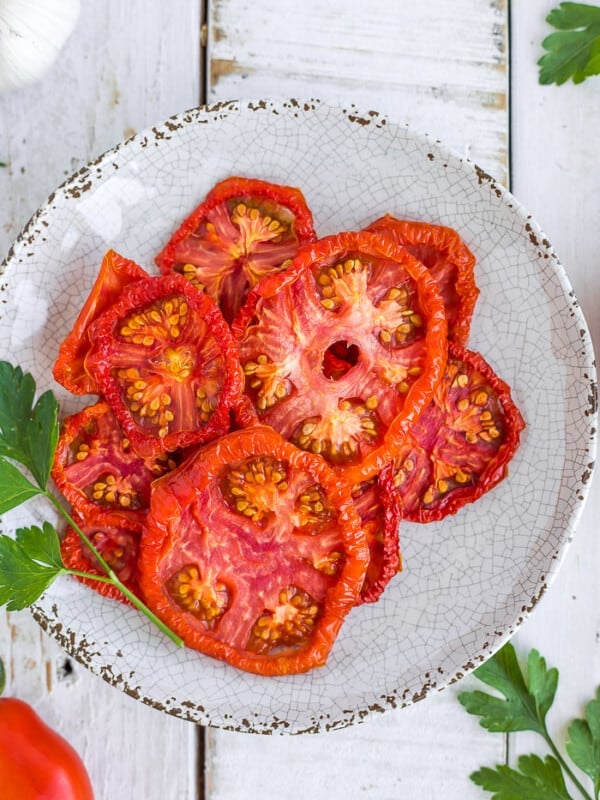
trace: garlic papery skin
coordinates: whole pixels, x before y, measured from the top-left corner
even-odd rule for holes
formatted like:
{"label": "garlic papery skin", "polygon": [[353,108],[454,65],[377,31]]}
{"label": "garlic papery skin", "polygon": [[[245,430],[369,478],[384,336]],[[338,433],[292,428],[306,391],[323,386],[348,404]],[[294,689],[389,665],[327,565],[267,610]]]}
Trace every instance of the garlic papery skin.
{"label": "garlic papery skin", "polygon": [[80,12],[80,0],[0,0],[0,91],[23,87],[38,80],[51,65],[74,28]]}

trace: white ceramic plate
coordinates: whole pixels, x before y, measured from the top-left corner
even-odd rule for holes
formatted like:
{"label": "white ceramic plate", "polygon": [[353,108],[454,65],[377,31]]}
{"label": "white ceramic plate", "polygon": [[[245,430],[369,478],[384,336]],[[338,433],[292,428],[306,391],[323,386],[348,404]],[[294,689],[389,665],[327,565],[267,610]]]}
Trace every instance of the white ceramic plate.
{"label": "white ceramic plate", "polygon": [[[40,389],[53,388],[67,414],[89,402],[69,396],[52,381],[51,370],[58,347],[89,290],[105,250],[112,247],[154,272],[153,258],[175,228],[216,182],[234,173],[299,186],[313,211],[318,234],[357,229],[386,212],[456,227],[478,258],[476,276],[481,292],[473,322],[470,348],[480,351],[509,385],[528,425],[508,479],[476,503],[438,524],[401,526],[405,571],[394,579],[378,604],[356,608],[348,618],[326,666],[307,675],[263,679],[170,644],[136,612],[101,597],[70,579],[59,579],[34,609],[35,617],[76,658],[114,685],[152,706],[199,722],[238,730],[294,732],[328,730],[413,702],[459,678],[495,651],[527,616],[552,579],[581,512],[593,462],[596,396],[592,346],[581,311],[549,243],[517,201],[474,165],[372,112],[367,115],[292,101],[224,104],[185,113],[116,147],[76,174],[52,195],[17,240],[4,267],[0,312],[0,356],[33,372]],[[33,505],[4,517],[4,529],[47,515],[47,511]]]}

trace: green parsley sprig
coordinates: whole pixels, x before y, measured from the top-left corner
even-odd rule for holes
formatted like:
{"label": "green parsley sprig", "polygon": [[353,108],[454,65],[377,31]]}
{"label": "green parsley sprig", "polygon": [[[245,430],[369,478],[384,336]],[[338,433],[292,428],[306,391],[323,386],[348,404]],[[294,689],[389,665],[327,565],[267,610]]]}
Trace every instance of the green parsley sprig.
{"label": "green parsley sprig", "polygon": [[[565,774],[586,800],[592,799],[554,743],[547,729],[546,716],[554,700],[558,683],[558,672],[556,668],[548,668],[545,660],[534,648],[529,654],[527,664],[527,682],[519,666],[514,647],[509,643],[474,672],[475,676],[501,693],[505,699],[479,691],[462,692],[457,698],[469,713],[479,716],[481,726],[492,732],[532,731],[542,736],[552,753],[543,760],[535,755],[522,755],[517,762],[517,769],[504,765],[482,768],[470,776],[474,783],[493,794],[492,800],[573,800],[566,787]],[[575,719],[568,728],[569,740],[566,745],[567,752],[574,764],[593,780],[594,800],[598,800],[600,792],[600,689],[596,698],[586,706],[586,719]]]}
{"label": "green parsley sprig", "polygon": [[58,532],[50,522],[17,530],[14,538],[4,534],[0,535],[0,605],[6,605],[8,610],[20,610],[34,603],[59,575],[69,574],[111,584],[117,587],[125,597],[175,643],[183,647],[183,641],[172,631],[137,597],[121,582],[110,566],[48,487],[51,469],[59,436],[58,403],[51,391],[46,391],[35,401],[36,385],[32,375],[6,362],[0,361],[0,515],[37,496],[43,496],[76,532],[104,571],[104,576],[68,568],[62,560]]}
{"label": "green parsley sprig", "polygon": [[545,85],[555,83],[560,86],[571,78],[576,85],[592,75],[600,74],[600,7],[582,3],[563,2],[547,16],[546,21],[558,30],[543,39],[542,46],[547,52],[538,62],[540,67],[539,82]]}

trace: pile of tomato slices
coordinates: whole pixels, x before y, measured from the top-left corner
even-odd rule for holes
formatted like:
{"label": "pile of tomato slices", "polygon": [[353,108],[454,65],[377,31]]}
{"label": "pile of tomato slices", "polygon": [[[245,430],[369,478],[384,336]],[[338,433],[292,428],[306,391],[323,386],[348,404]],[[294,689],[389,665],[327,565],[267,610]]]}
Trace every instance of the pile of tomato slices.
{"label": "pile of tomato slices", "polygon": [[[74,519],[121,580],[185,641],[186,645],[249,672],[265,675],[300,673],[324,664],[346,615],[356,606],[377,601],[401,567],[398,530],[401,519],[424,523],[455,513],[503,479],[525,425],[507,386],[481,355],[466,349],[478,291],[474,276],[475,258],[455,231],[435,224],[381,217],[364,230],[317,239],[311,213],[299,189],[236,176],[218,183],[157,254],[158,276],[111,250],[105,255],[96,282],[60,348],[54,378],[72,393],[100,397],[64,421],[53,468],[54,482],[73,507]],[[65,563],[75,569],[101,574],[100,566],[72,528],[61,543]],[[122,599],[109,583],[86,581],[100,592]]]}

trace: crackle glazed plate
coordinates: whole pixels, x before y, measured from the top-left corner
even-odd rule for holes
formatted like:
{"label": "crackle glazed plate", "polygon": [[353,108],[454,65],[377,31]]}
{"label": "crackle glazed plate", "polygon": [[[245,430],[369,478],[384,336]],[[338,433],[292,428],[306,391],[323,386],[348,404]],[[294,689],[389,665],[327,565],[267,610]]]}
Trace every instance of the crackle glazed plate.
{"label": "crackle glazed plate", "polygon": [[[184,113],[119,145],[79,172],[53,194],[20,235],[3,269],[0,320],[0,356],[34,373],[40,390],[52,388],[67,415],[90,401],[68,395],[52,381],[51,368],[58,350],[93,282],[104,252],[111,247],[155,273],[153,258],[181,222],[215,183],[235,173],[300,187],[312,210],[319,235],[360,228],[385,213],[454,226],[477,257],[476,277],[481,293],[473,319],[470,349],[480,351],[510,387],[527,425],[507,479],[483,498],[438,524],[401,526],[404,571],[394,578],[379,602],[352,610],[325,666],[306,675],[267,678],[246,674],[195,652],[176,648],[134,610],[103,598],[70,578],[60,578],[33,609],[36,618],[73,656],[116,687],[159,709],[197,722],[243,731],[300,733],[332,730],[417,701],[463,676],[500,647],[526,617],[553,579],[582,510],[595,451],[595,377],[592,347],[583,315],[550,244],[516,200],[482,171],[425,138],[372,112],[365,116],[313,102],[303,105],[293,102],[228,103]],[[5,531],[49,517],[47,509],[31,504],[3,517]]]}

